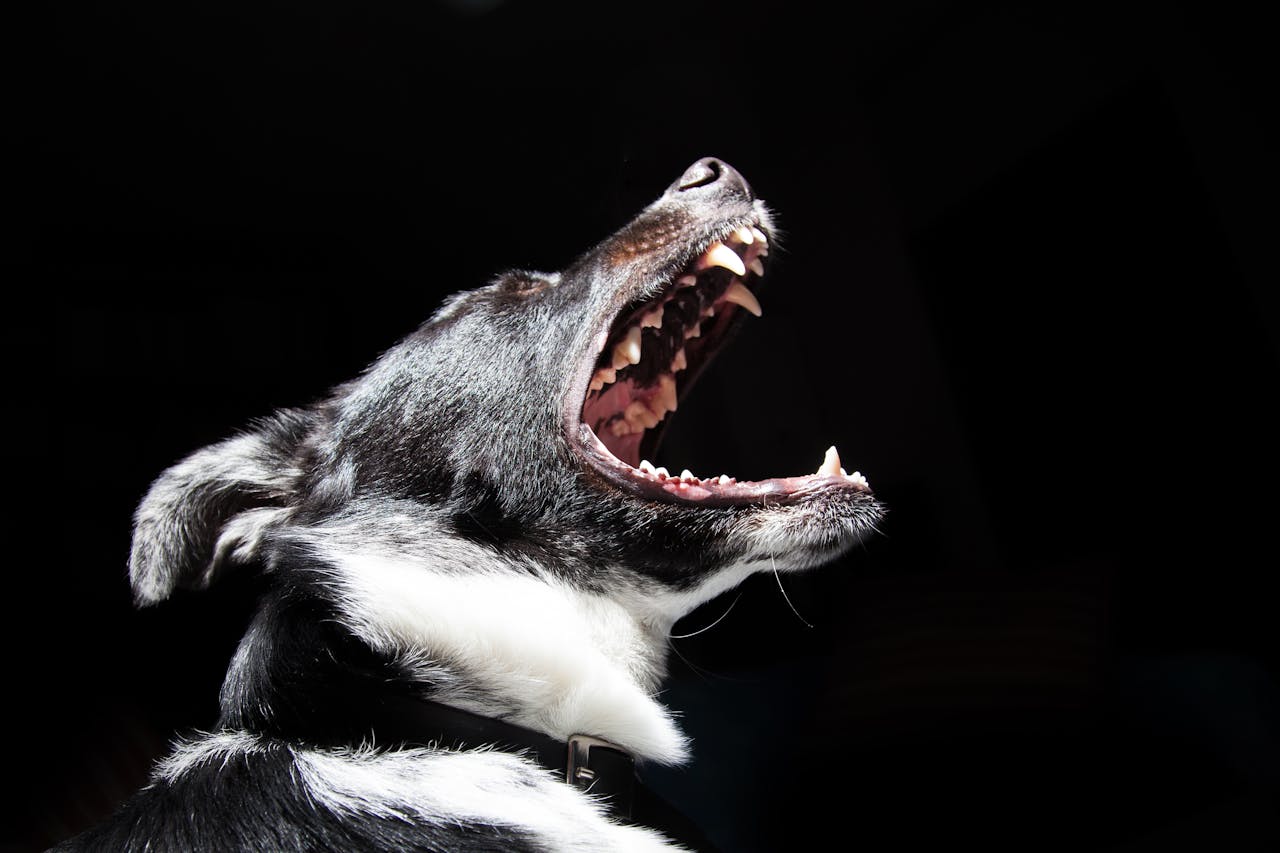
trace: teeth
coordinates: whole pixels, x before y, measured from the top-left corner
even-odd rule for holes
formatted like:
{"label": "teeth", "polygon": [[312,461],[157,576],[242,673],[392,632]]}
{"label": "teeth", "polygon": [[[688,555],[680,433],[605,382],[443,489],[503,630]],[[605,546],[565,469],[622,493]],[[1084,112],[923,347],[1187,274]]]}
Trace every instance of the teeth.
{"label": "teeth", "polygon": [[846,478],[865,489],[869,489],[869,483],[865,477],[859,471],[855,471],[850,474],[846,475]]}
{"label": "teeth", "polygon": [[664,374],[659,377],[658,389],[651,401],[651,409],[656,412],[661,408],[660,417],[667,412],[674,412],[677,408],[677,392],[675,378],[669,374]]}
{"label": "teeth", "polygon": [[757,254],[763,256],[767,256],[768,252],[767,244],[768,244],[767,238],[763,232],[753,226],[750,230],[754,238],[761,244]]}
{"label": "teeth", "polygon": [[641,356],[641,327],[633,326],[628,329],[626,336],[615,346],[612,358],[612,366],[615,371],[640,362]]}
{"label": "teeth", "polygon": [[635,400],[628,405],[623,414],[623,418],[634,425],[638,425],[645,429],[651,428],[657,425],[661,418],[653,413],[641,400]]}
{"label": "teeth", "polygon": [[647,460],[642,460],[638,468],[643,472],[650,475],[656,475],[656,468]]}
{"label": "teeth", "polygon": [[749,245],[754,242],[754,236],[751,228],[745,226],[735,230],[735,235],[740,242]]}
{"label": "teeth", "polygon": [[664,309],[660,304],[658,307],[644,315],[641,320],[640,328],[660,328],[662,324]]}
{"label": "teeth", "polygon": [[604,367],[596,370],[589,385],[589,390],[594,391],[601,390],[606,385],[611,384],[616,381],[616,369],[609,367]]}
{"label": "teeth", "polygon": [[822,464],[816,473],[818,475],[838,476],[841,474],[839,453],[834,445],[827,450]]}
{"label": "teeth", "polygon": [[680,348],[675,354],[671,363],[671,370],[673,373],[687,368],[687,360],[684,348]]}
{"label": "teeth", "polygon": [[697,281],[696,276],[692,275],[685,275],[678,279],[676,283],[680,287],[688,287],[696,285]]}
{"label": "teeth", "polygon": [[633,326],[628,329],[626,338],[619,345],[630,364],[638,364],[641,358],[641,327]]}
{"label": "teeth", "polygon": [[740,276],[745,275],[746,267],[738,254],[721,242],[715,242],[699,260],[698,267],[703,268],[718,266],[728,269]]}
{"label": "teeth", "polygon": [[735,481],[731,478],[726,475],[722,474],[718,479],[719,485],[729,485]]}
{"label": "teeth", "polygon": [[609,424],[610,431],[616,437],[624,437],[628,435],[635,434],[641,431],[641,427],[634,425],[624,418],[618,418]]}
{"label": "teeth", "polygon": [[666,479],[670,477],[668,470],[664,467],[657,467],[654,472],[655,476],[656,476],[660,479]]}
{"label": "teeth", "polygon": [[762,314],[762,309],[754,294],[740,282],[734,281],[726,291],[723,297],[725,301],[738,305],[759,318]]}
{"label": "teeth", "polygon": [[696,481],[698,478],[689,471],[689,469],[684,469],[681,473],[680,480],[684,482],[689,482]]}
{"label": "teeth", "polygon": [[748,265],[748,267],[756,276],[761,277],[764,275],[764,267],[762,262],[759,257],[753,257],[751,261]]}

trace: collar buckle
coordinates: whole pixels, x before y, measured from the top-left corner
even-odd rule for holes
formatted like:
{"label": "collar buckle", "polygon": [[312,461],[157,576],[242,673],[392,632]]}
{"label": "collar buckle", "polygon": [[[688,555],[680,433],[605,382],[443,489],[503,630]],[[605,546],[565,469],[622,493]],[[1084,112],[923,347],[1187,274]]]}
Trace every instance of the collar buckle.
{"label": "collar buckle", "polygon": [[623,817],[629,817],[635,786],[635,760],[630,754],[616,745],[602,739],[584,735],[573,735],[568,738],[566,773],[566,781],[569,785],[595,794],[609,801],[612,807]]}

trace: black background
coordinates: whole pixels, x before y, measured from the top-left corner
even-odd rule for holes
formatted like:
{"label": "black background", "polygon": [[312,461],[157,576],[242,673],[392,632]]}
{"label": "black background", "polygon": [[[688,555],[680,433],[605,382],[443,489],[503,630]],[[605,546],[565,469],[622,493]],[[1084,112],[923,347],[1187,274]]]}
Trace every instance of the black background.
{"label": "black background", "polygon": [[828,843],[875,851],[963,843],[1018,850],[1268,849],[1280,836],[1273,800],[1280,773],[1275,617],[1278,345],[1270,90],[1262,81],[1269,31],[1229,5],[905,2],[561,5],[459,0],[416,4],[57,4],[13,83],[9,129],[27,144],[13,165],[18,271],[7,312],[10,620],[10,781],[9,850],[38,849],[98,818],[139,783],[172,734],[212,725],[220,676],[250,609],[254,584],[244,577],[141,613],[131,608],[124,575],[132,507],[162,468],[278,406],[308,404],[422,321],[447,293],[480,285],[505,268],[558,269],[623,222],[703,154],[733,163],[778,212],[786,250],[774,252],[761,321],[751,324],[682,409],[660,465],[749,478],[814,471],[831,442],[891,508],[881,534],[838,564],[804,575],[760,576],[680,623],[682,634],[724,620],[676,646],[668,700],[696,741],[692,766],[651,776],[728,850],[778,850]]}

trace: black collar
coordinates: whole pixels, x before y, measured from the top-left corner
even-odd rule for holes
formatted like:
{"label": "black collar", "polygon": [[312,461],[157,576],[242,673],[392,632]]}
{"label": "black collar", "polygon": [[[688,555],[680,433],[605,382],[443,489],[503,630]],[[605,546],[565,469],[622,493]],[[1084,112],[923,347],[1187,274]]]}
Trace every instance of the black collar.
{"label": "black collar", "polygon": [[454,749],[490,747],[529,755],[570,785],[597,796],[605,803],[614,817],[631,820],[637,785],[634,756],[619,747],[602,739],[576,734],[565,742],[531,729],[424,699],[382,695],[372,730],[374,742],[381,745],[432,746]]}
{"label": "black collar", "polygon": [[[527,755],[574,787],[600,797],[614,819],[652,828],[692,850],[711,851],[716,849],[695,824],[637,778],[635,758],[617,746],[596,738],[576,735],[565,742],[530,729],[396,691],[368,689],[366,684],[357,689],[332,692],[307,702],[312,711],[294,719],[294,735],[319,746],[372,742],[380,747],[440,747],[456,749],[494,748]],[[305,724],[308,720],[318,724],[313,728]]]}

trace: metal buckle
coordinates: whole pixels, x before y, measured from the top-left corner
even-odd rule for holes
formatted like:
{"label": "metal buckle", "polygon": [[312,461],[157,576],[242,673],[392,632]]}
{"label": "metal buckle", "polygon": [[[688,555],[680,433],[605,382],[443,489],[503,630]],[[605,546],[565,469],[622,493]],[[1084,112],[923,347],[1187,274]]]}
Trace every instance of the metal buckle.
{"label": "metal buckle", "polygon": [[584,735],[573,735],[568,738],[568,756],[566,778],[568,784],[588,790],[596,779],[596,772],[589,767],[591,748],[602,747],[617,751],[621,751],[616,745],[601,739]]}

